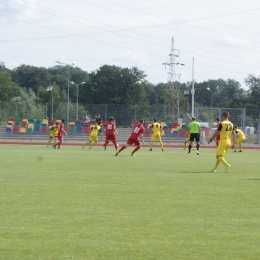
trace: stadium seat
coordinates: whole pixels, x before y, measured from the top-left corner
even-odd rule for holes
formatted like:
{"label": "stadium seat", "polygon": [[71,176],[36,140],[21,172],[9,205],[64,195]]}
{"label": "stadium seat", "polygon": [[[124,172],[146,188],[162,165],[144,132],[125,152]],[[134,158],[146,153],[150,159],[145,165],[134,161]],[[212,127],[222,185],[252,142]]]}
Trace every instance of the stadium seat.
{"label": "stadium seat", "polygon": [[26,133],[33,133],[33,128],[27,128]]}
{"label": "stadium seat", "polygon": [[42,127],[40,131],[42,133],[47,133],[48,131],[47,132],[47,127]]}
{"label": "stadium seat", "polygon": [[164,122],[162,122],[160,123],[161,127],[169,126]]}
{"label": "stadium seat", "polygon": [[40,126],[37,126],[37,124],[34,128],[34,133],[40,133]]}
{"label": "stadium seat", "polygon": [[48,125],[48,119],[43,119],[41,123],[44,124]]}
{"label": "stadium seat", "polygon": [[85,134],[89,134],[90,131],[88,127],[84,127],[83,130],[84,135]]}
{"label": "stadium seat", "polygon": [[178,130],[177,132],[176,130],[172,132],[172,136],[177,137],[178,137]]}
{"label": "stadium seat", "polygon": [[14,127],[12,131],[14,133],[19,133],[19,128],[18,127]]}
{"label": "stadium seat", "polygon": [[5,133],[6,132],[7,133],[11,133],[12,131],[12,127],[8,127],[10,126],[6,127]]}
{"label": "stadium seat", "polygon": [[18,132],[22,133],[26,133],[26,127],[22,126],[20,127],[20,131]]}
{"label": "stadium seat", "polygon": [[75,127],[70,127],[69,130],[69,134],[75,134]]}
{"label": "stadium seat", "polygon": [[76,130],[77,135],[78,134],[82,134],[82,127],[77,127]]}

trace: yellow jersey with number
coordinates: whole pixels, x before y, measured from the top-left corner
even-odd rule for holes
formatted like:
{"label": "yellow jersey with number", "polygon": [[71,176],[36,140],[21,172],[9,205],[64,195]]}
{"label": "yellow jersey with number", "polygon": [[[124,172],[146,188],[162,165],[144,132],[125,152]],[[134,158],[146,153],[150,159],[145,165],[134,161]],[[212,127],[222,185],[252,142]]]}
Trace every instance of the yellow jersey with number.
{"label": "yellow jersey with number", "polygon": [[161,133],[161,125],[158,123],[156,122],[152,124],[152,127],[153,135],[156,135]]}
{"label": "yellow jersey with number", "polygon": [[219,125],[218,130],[220,133],[220,143],[225,144],[229,144],[230,146],[231,142],[231,138],[233,130],[233,125],[229,120],[226,120],[222,121]]}
{"label": "yellow jersey with number", "polygon": [[97,136],[99,131],[100,133],[101,131],[101,127],[99,125],[95,125],[95,126],[91,128],[91,131],[90,136]]}

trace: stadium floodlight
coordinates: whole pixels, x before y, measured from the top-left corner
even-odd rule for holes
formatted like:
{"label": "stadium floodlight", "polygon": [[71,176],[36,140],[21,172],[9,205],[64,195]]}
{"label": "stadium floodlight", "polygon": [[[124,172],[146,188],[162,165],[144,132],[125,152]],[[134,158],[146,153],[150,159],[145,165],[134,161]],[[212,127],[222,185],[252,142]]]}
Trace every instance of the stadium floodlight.
{"label": "stadium floodlight", "polygon": [[50,93],[51,91],[52,97],[52,103],[51,101],[52,107],[52,114],[51,119],[53,119],[53,89],[51,85],[47,87],[49,88],[45,89]]}
{"label": "stadium floodlight", "polygon": [[79,89],[79,85],[82,85],[86,83],[85,81],[82,82],[78,84],[72,81],[70,83],[74,85],[76,85],[77,89],[77,95],[76,110],[76,120],[78,120],[78,103]]}
{"label": "stadium floodlight", "polygon": [[15,102],[16,106],[16,109],[15,118],[17,118],[17,106],[21,103],[18,101]]}
{"label": "stadium floodlight", "polygon": [[75,62],[74,62],[71,64],[64,63],[59,61],[54,61],[57,63],[61,65],[64,65],[68,67],[68,81],[67,96],[67,117],[66,115],[67,124],[69,121],[69,93],[70,77],[70,67],[75,65]]}
{"label": "stadium floodlight", "polygon": [[210,90],[212,95],[211,96],[211,129],[212,127],[212,114],[213,100],[213,90],[211,90],[208,86],[207,89],[209,92]]}

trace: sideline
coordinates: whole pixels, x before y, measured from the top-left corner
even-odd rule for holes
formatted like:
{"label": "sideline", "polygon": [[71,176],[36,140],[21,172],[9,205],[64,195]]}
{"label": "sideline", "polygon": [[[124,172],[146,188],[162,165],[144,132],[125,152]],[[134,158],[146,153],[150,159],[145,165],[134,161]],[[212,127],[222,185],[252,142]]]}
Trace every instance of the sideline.
{"label": "sideline", "polygon": [[[46,146],[47,143],[45,142],[20,142],[0,141],[0,145],[15,145],[42,146]],[[243,150],[260,150],[260,146],[243,146]],[[182,148],[183,150],[183,145],[178,144],[174,145],[175,144],[169,145],[165,144],[164,147],[165,148]],[[77,146],[81,147],[82,145],[82,143],[64,143],[66,142],[62,143],[62,146]],[[216,149],[216,147],[211,145],[200,145],[200,148],[212,149]],[[153,145],[153,149],[157,149],[155,148],[161,149],[161,147],[159,146]],[[149,144],[145,144],[141,146],[144,147],[149,148],[150,146]],[[97,146],[102,147],[102,144],[98,144],[94,146]],[[113,145],[112,144],[108,144],[108,148],[109,146],[113,147]],[[118,144],[121,146],[122,146],[122,144]],[[49,146],[52,147],[52,145]]]}

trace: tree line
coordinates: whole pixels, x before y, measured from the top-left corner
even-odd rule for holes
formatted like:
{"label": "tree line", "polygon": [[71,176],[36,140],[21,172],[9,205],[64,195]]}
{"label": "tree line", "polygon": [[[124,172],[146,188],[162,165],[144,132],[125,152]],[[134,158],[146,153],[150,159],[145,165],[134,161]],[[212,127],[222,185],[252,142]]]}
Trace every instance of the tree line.
{"label": "tree line", "polygon": [[[46,89],[52,85],[52,94],[55,105],[67,102],[68,72],[70,72],[70,81],[76,84],[70,84],[70,102],[75,103],[78,98],[79,107],[83,112],[85,104],[92,104],[137,105],[140,109],[145,109],[150,106],[161,106],[165,104],[165,98],[170,84],[164,83],[153,84],[147,81],[145,72],[136,67],[128,68],[124,68],[112,65],[104,65],[94,71],[90,72],[85,71],[78,67],[66,66],[57,65],[49,68],[32,66],[23,64],[12,70],[7,69],[4,63],[0,61],[0,101],[2,113],[1,121],[3,121],[3,115],[8,113],[2,109],[12,109],[6,106],[7,102],[25,102],[31,114],[29,117],[44,116],[44,106],[47,102],[50,106],[50,94]],[[244,80],[248,90],[243,89],[238,81],[231,79],[225,80],[221,79],[215,80],[209,80],[199,83],[195,82],[195,107],[210,107],[212,95],[207,89],[211,89],[213,94],[213,107],[240,108],[246,108],[248,124],[257,126],[259,118],[260,96],[260,78],[251,74]],[[184,90],[191,90],[191,82],[184,83],[174,82],[176,88],[180,89],[179,95],[181,116],[185,112],[185,105],[190,112],[191,95],[185,96]]]}

